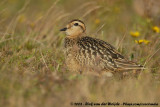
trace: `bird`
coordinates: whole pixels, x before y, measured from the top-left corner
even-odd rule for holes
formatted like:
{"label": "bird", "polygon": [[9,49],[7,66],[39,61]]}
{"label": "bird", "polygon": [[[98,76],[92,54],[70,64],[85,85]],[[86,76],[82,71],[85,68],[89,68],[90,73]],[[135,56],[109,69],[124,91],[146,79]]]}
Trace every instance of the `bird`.
{"label": "bird", "polygon": [[117,72],[125,70],[134,70],[134,69],[138,70],[143,69],[143,66],[140,65],[134,62],[128,60],[127,58],[117,51],[115,47],[114,47],[110,44],[100,39],[87,36],[86,31],[86,27],[83,21],[82,21],[78,19],[75,19],[71,21],[63,28],[59,30],[62,31],[64,31],[66,35],[65,37],[64,44],[65,62],[68,69],[68,70],[73,71],[77,71],[81,73],[87,71],[100,72],[104,71]]}

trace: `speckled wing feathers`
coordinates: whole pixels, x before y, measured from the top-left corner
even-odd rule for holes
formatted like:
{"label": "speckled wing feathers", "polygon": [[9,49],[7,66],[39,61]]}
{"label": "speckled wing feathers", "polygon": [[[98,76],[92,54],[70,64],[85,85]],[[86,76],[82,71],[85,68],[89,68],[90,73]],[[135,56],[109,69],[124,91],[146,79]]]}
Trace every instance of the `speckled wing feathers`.
{"label": "speckled wing feathers", "polygon": [[78,51],[77,50],[74,56],[76,61],[81,65],[79,66],[88,66],[92,67],[94,66],[98,67],[102,70],[107,69],[114,71],[118,70],[119,69],[132,69],[137,68],[135,69],[139,69],[143,66],[140,66],[133,62],[129,61],[124,57],[112,46],[106,42],[101,40],[86,36],[83,37],[75,39],[77,40],[66,39],[65,41],[65,45],[66,49],[69,49],[69,47],[73,49],[74,45],[77,45]]}
{"label": "speckled wing feathers", "polygon": [[[83,53],[87,54],[88,54],[88,55],[90,59],[91,62],[91,60],[95,62],[94,63],[93,65],[97,65],[98,67],[102,67],[99,69],[108,69],[113,70],[117,67],[116,66],[112,58],[112,56],[110,56],[109,48],[106,48],[103,44],[102,42],[97,39],[96,39],[89,37],[85,37],[81,38],[78,42],[79,47],[81,47],[80,49],[82,48],[83,51],[87,51]],[[87,56],[86,54],[85,56]]]}

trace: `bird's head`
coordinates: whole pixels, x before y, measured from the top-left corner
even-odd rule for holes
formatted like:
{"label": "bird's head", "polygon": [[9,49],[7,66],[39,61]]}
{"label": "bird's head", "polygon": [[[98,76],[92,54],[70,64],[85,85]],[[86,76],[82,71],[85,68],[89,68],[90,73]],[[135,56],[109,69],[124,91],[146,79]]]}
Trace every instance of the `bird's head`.
{"label": "bird's head", "polygon": [[59,31],[65,31],[65,32],[67,36],[72,38],[80,36],[84,33],[85,33],[86,29],[85,24],[84,25],[83,21],[76,19],[74,20],[73,20],[67,24],[65,28],[64,28]]}

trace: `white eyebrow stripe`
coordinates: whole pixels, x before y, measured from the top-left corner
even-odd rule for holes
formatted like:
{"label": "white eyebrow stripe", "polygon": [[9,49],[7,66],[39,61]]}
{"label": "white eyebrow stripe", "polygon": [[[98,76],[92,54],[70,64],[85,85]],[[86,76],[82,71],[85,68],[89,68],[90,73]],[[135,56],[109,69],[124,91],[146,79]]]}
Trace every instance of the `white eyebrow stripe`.
{"label": "white eyebrow stripe", "polygon": [[82,27],[84,26],[78,25],[79,26],[82,28],[83,32],[85,32],[85,29]]}

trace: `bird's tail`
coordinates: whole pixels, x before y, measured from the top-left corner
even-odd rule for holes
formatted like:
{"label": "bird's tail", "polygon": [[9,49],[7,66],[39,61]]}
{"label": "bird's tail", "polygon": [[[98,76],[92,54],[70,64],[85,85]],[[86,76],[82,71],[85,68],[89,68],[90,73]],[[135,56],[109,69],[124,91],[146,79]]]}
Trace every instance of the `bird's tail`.
{"label": "bird's tail", "polygon": [[134,69],[139,70],[146,69],[141,65],[139,65],[134,62],[130,61],[125,61],[127,60],[123,61],[124,60],[120,61],[119,60],[115,61],[116,64],[119,69],[130,70],[134,70]]}

